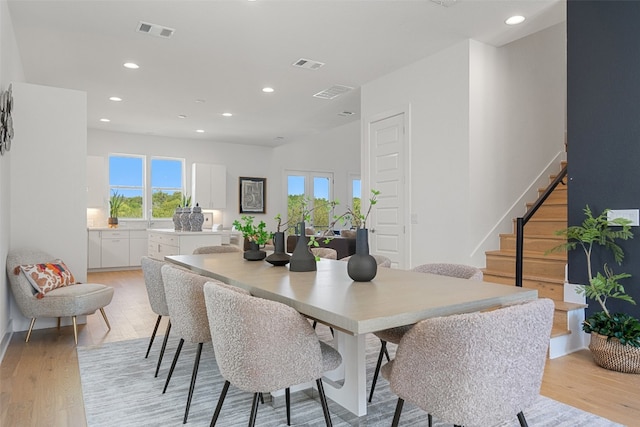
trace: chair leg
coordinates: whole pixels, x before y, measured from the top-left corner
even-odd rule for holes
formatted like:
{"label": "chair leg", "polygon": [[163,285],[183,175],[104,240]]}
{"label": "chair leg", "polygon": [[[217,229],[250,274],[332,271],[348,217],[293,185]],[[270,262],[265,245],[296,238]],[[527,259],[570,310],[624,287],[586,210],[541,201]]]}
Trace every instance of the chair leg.
{"label": "chair leg", "polygon": [[105,322],[109,331],[111,330],[111,327],[105,312],[104,309],[105,308],[100,308],[100,311]]}
{"label": "chair leg", "polygon": [[158,361],[154,377],[158,376],[159,371],[165,350],[171,328],[171,321],[169,320],[165,333],[164,339],[163,342]]}
{"label": "chair leg", "polygon": [[27,333],[25,341],[26,342],[28,343],[36,320],[36,318],[32,318],[30,324],[30,326]]}
{"label": "chair leg", "polygon": [[214,427],[218,418],[225,398],[229,387],[230,383],[229,381],[225,381],[223,388],[223,389],[220,396],[210,424],[210,427]]}
{"label": "chair leg", "polygon": [[191,382],[188,395],[187,404],[185,409],[185,413],[184,417],[183,424],[186,424],[188,417],[191,402],[197,376],[198,369],[203,345],[202,341],[198,346],[192,374]]}
{"label": "chair leg", "polygon": [[147,351],[144,359],[148,358],[149,353],[153,343],[158,328],[161,321],[162,316],[158,315],[156,323],[151,336],[150,339]]}
{"label": "chair leg", "polygon": [[384,354],[385,352],[385,356],[387,360],[387,362],[390,362],[390,357],[388,351],[388,350],[385,345]]}
{"label": "chair leg", "polygon": [[433,425],[433,419],[431,414],[428,414],[428,427],[432,427]]}
{"label": "chair leg", "polygon": [[61,326],[61,317],[57,317],[57,329],[59,330]]}
{"label": "chair leg", "polygon": [[251,412],[248,426],[250,427],[254,427],[256,419],[258,407],[259,400],[258,402],[259,393],[254,393],[254,395],[252,403],[252,408]]}
{"label": "chair leg", "polygon": [[528,427],[528,425],[524,415],[522,411],[517,414],[517,417],[521,427]]}
{"label": "chair leg", "polygon": [[76,346],[78,344],[77,325],[77,321],[76,316],[72,316],[73,329],[74,333],[74,338]]}
{"label": "chair leg", "polygon": [[325,394],[322,382],[320,378],[316,380],[320,400],[322,405],[325,422],[327,427],[332,427],[332,423]]}
{"label": "chair leg", "polygon": [[285,390],[286,410],[287,421],[287,425],[290,426],[290,401],[290,388],[287,387]]}
{"label": "chair leg", "polygon": [[398,398],[393,420],[392,423],[392,427],[397,427],[399,423],[400,416],[403,408],[404,400],[400,398]]}
{"label": "chair leg", "polygon": [[374,392],[381,366],[383,356],[386,350],[386,348],[387,342],[382,340],[381,341],[381,348],[378,357],[377,362],[372,381],[372,384],[369,399],[369,403],[371,403]]}
{"label": "chair leg", "polygon": [[170,381],[173,372],[177,362],[182,347],[184,343],[184,339],[182,338],[181,338],[175,353],[174,358],[167,377],[164,388],[162,393],[164,394],[165,393]]}

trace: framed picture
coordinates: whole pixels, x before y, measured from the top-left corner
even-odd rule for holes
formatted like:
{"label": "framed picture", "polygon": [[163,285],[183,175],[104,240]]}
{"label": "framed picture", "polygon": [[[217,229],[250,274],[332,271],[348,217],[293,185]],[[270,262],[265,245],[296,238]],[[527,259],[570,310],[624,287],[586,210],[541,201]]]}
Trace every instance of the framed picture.
{"label": "framed picture", "polygon": [[239,213],[266,213],[266,178],[240,177],[239,180]]}

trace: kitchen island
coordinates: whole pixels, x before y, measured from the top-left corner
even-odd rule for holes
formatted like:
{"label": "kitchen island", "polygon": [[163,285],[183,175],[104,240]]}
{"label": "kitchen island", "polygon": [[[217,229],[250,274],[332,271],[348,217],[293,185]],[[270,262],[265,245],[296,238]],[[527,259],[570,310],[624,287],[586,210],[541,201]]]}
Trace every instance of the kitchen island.
{"label": "kitchen island", "polygon": [[230,243],[230,232],[225,230],[221,231],[213,231],[209,230],[197,231],[177,231],[173,229],[148,229],[148,256],[158,260],[164,260],[164,256],[177,255],[192,254],[195,248],[205,246],[219,246]]}

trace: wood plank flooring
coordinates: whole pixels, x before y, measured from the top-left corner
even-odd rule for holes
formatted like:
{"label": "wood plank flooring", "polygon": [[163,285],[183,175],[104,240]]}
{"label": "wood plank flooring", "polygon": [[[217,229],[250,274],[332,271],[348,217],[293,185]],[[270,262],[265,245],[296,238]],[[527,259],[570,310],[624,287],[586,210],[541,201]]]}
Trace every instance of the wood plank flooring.
{"label": "wood plank flooring", "polygon": [[[25,332],[15,333],[0,368],[0,425],[16,427],[29,426],[63,426],[82,427],[86,426],[82,394],[72,326],[34,331],[28,344],[24,342]],[[541,393],[546,396],[628,426],[640,426],[640,375],[623,374],[602,369],[595,365],[588,351],[581,351],[568,356],[547,361]],[[116,288],[113,302],[105,309],[113,329],[109,332],[99,313],[88,317],[86,325],[79,325],[79,346],[133,339],[150,336],[156,317],[149,307],[142,275],[140,270],[88,274],[90,281],[107,284]],[[164,321],[159,330],[164,330]]]}

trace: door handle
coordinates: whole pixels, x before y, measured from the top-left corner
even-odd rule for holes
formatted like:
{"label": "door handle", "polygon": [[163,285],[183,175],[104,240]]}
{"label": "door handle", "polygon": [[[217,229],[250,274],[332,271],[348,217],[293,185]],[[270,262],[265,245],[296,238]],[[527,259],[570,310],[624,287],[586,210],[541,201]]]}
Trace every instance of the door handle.
{"label": "door handle", "polygon": [[372,233],[375,233],[375,228],[373,228],[369,231]]}

